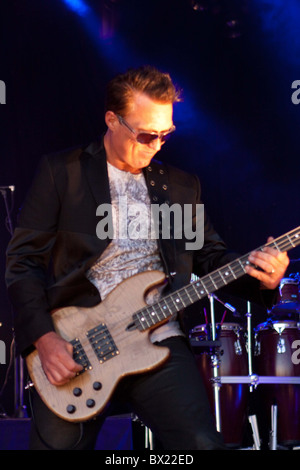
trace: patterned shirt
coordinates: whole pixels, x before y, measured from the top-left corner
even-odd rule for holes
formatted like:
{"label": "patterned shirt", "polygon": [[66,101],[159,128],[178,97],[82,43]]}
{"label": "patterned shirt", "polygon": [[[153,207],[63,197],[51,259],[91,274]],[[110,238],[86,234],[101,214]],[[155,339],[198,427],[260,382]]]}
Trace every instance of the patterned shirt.
{"label": "patterned shirt", "polygon": [[[151,215],[150,199],[143,173],[135,174],[121,170],[108,163],[108,170],[112,207],[113,229],[113,239],[94,265],[90,269],[87,273],[87,277],[98,289],[102,300],[122,281],[138,273],[148,270],[158,270],[163,271],[156,238],[154,233]],[[159,341],[171,336],[183,334],[176,319],[172,316],[172,320],[154,330],[151,334],[151,342]],[[154,290],[146,300],[149,305],[159,299],[159,290]]]}

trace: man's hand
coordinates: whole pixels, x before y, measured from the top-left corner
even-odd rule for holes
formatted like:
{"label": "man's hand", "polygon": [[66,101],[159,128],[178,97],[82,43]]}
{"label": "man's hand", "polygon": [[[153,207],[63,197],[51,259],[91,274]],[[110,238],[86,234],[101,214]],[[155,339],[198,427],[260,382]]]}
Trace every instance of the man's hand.
{"label": "man's hand", "polygon": [[66,341],[54,332],[49,332],[39,338],[34,344],[38,352],[42,365],[44,371],[50,383],[57,386],[65,384],[71,379],[75,377],[77,373],[82,370],[82,366],[75,362],[72,356],[73,348],[71,344]]}
{"label": "man's hand", "polygon": [[[252,264],[261,269],[261,270],[256,269],[251,266],[246,266],[246,272],[250,275],[261,281],[261,287],[267,289],[275,289],[279,285],[280,281],[284,276],[287,268],[289,264],[289,260],[288,256],[286,252],[280,252],[273,248],[269,247],[265,247],[263,251],[252,252],[249,256],[249,260]],[[271,242],[274,238],[269,237],[267,242]]]}

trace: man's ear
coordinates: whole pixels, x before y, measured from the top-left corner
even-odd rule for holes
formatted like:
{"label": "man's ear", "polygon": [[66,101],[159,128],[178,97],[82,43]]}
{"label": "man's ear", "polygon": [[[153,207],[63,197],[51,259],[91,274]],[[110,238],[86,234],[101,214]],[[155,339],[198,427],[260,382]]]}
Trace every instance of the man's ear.
{"label": "man's ear", "polygon": [[107,111],[105,114],[105,122],[108,128],[112,131],[114,131],[119,122],[117,117],[114,112],[110,111]]}

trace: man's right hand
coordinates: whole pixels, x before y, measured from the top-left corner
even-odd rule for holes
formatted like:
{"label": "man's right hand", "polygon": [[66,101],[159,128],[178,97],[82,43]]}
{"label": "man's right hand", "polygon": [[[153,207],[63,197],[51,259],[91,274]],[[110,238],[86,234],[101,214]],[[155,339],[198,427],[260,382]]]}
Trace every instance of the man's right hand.
{"label": "man's right hand", "polygon": [[38,352],[42,365],[44,371],[50,383],[57,386],[63,385],[76,376],[77,373],[82,370],[82,366],[75,362],[72,356],[73,350],[73,346],[54,332],[49,332],[39,338],[34,344]]}

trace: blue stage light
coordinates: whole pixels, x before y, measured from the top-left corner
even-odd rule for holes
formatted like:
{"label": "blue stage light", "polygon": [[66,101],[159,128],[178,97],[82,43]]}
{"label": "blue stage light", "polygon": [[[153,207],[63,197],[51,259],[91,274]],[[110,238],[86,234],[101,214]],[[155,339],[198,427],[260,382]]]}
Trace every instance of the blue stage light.
{"label": "blue stage light", "polygon": [[81,16],[85,16],[89,13],[90,9],[90,7],[82,0],[63,0],[63,1],[70,9],[76,13]]}

